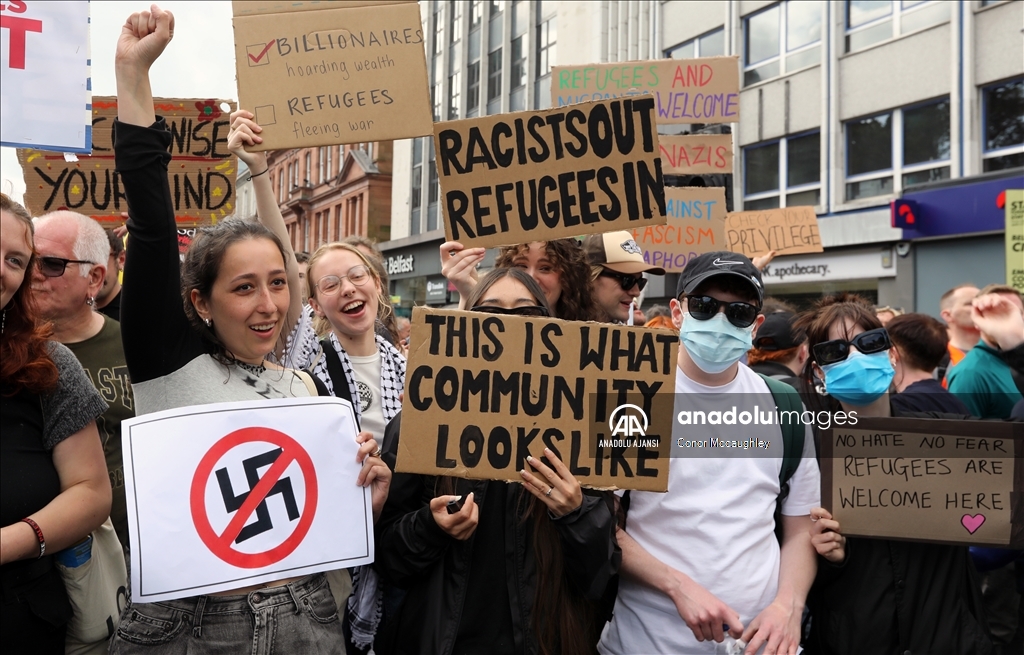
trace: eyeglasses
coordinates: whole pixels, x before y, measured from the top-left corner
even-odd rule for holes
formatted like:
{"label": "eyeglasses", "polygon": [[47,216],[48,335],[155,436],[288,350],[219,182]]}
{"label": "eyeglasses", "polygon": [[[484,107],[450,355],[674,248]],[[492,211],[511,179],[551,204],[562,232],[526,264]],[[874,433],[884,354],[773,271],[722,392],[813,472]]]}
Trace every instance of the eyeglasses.
{"label": "eyeglasses", "polygon": [[850,346],[856,347],[858,351],[864,354],[871,354],[886,351],[891,347],[891,341],[885,328],[879,328],[863,332],[849,341],[840,339],[823,342],[813,346],[813,352],[816,362],[821,366],[837,363],[846,360],[850,353]]}
{"label": "eyeglasses", "polygon": [[623,291],[629,291],[634,285],[638,287],[638,291],[642,291],[647,284],[648,280],[641,275],[637,276],[615,272],[604,268],[599,274],[599,277],[606,277],[614,279],[618,281]]}
{"label": "eyeglasses", "polygon": [[687,296],[687,305],[690,316],[702,321],[710,320],[718,313],[720,308],[724,306],[726,319],[733,325],[740,328],[747,328],[754,323],[760,311],[757,306],[743,302],[723,302],[709,296]]}
{"label": "eyeglasses", "polygon": [[350,269],[347,275],[342,276],[332,275],[323,276],[317,283],[315,288],[321,293],[325,295],[333,295],[338,292],[341,287],[343,280],[347,279],[355,286],[359,287],[365,285],[370,278],[369,269],[364,265],[358,265]]}
{"label": "eyeglasses", "polygon": [[492,305],[479,305],[472,308],[472,311],[495,314],[506,315],[513,315],[533,317],[549,317],[550,315],[547,309],[541,306],[522,306],[510,308],[506,308]]}
{"label": "eyeglasses", "polygon": [[44,276],[53,278],[62,276],[66,269],[67,264],[84,264],[93,265],[93,262],[82,260],[77,260],[49,256],[45,257],[38,257],[36,261],[39,270]]}

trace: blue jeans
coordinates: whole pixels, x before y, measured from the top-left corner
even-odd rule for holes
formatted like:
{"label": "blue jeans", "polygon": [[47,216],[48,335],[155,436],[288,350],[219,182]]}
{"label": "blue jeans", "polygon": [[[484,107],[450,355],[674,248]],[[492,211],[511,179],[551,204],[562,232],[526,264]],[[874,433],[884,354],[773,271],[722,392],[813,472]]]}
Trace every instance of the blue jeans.
{"label": "blue jeans", "polygon": [[233,655],[247,653],[254,655],[294,654],[327,655],[344,655],[345,649],[342,622],[325,576],[317,573],[280,587],[267,588],[236,596],[203,596],[146,604],[132,604],[121,617],[120,624],[111,642],[110,655],[145,653],[149,655]]}

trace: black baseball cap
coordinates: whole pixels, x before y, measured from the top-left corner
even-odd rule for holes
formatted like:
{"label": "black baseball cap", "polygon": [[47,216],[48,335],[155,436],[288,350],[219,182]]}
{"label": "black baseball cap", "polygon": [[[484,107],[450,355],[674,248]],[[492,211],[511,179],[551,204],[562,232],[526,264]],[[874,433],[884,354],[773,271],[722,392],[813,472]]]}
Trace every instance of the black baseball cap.
{"label": "black baseball cap", "polygon": [[754,266],[750,259],[741,254],[725,251],[717,251],[703,254],[690,260],[679,277],[676,290],[676,298],[693,293],[696,288],[709,279],[718,276],[727,276],[739,278],[748,283],[755,292],[759,305],[763,302],[764,294],[761,272]]}
{"label": "black baseball cap", "polygon": [[766,315],[765,320],[758,329],[753,344],[754,349],[766,351],[778,351],[793,348],[806,341],[806,336],[803,332],[792,329],[795,316],[792,312],[776,312]]}

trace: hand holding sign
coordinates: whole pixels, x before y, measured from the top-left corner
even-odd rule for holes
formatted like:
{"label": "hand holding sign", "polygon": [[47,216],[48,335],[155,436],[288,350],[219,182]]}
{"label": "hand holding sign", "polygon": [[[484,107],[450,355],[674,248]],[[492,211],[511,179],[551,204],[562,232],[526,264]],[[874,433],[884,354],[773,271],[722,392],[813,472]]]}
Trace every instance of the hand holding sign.
{"label": "hand holding sign", "polygon": [[259,175],[267,171],[267,158],[265,152],[248,152],[245,146],[252,146],[262,142],[262,137],[258,135],[263,129],[253,120],[255,115],[245,109],[239,109],[231,114],[231,126],[228,138],[228,150],[246,164],[251,175]]}
{"label": "hand holding sign", "polygon": [[370,432],[361,432],[356,436],[356,441],[361,444],[358,451],[356,461],[362,464],[362,468],[356,481],[357,485],[371,488],[372,503],[374,520],[379,518],[382,508],[388,496],[392,474],[391,470],[380,457],[380,448]]}
{"label": "hand holding sign", "polygon": [[544,448],[544,455],[551,463],[554,469],[545,465],[542,461],[530,456],[526,458],[528,463],[537,473],[532,473],[524,469],[521,473],[524,488],[544,503],[553,517],[560,518],[578,509],[582,504],[582,490],[578,481],[550,448]]}

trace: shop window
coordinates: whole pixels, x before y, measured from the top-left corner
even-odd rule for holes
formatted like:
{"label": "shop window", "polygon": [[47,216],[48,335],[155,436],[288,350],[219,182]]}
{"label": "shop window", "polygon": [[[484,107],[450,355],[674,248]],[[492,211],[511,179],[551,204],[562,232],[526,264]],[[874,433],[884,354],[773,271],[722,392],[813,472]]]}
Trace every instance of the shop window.
{"label": "shop window", "polygon": [[688,59],[701,57],[720,56],[725,54],[724,41],[724,28],[719,28],[700,36],[677,45],[665,50],[664,56],[675,59]]}
{"label": "shop window", "polygon": [[852,52],[881,41],[945,22],[950,19],[950,3],[945,0],[846,0],[846,52]]}
{"label": "shop window", "polygon": [[823,4],[819,2],[801,2],[787,1],[770,7],[744,19],[744,86],[749,85],[821,62],[821,33]]}
{"label": "shop window", "polygon": [[820,132],[790,136],[773,142],[751,146],[744,149],[744,210],[799,206],[819,206],[821,202],[820,167]]}
{"label": "shop window", "polygon": [[1024,166],[1024,78],[1017,79],[984,88],[982,93],[983,115],[983,170],[987,172]]}
{"label": "shop window", "polygon": [[893,194],[911,185],[950,178],[950,135],[949,100],[943,99],[921,105],[899,109],[887,113],[846,122],[846,201]]}

